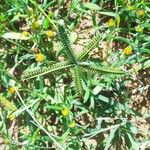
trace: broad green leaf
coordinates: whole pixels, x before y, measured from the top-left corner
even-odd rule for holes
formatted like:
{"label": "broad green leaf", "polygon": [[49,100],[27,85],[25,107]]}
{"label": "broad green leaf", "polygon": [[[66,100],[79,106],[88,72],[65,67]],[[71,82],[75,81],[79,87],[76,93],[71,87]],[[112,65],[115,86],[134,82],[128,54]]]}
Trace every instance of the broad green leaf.
{"label": "broad green leaf", "polygon": [[49,19],[50,17],[51,19],[53,15],[52,11],[51,13],[50,11],[48,15],[49,18],[46,18],[45,19],[43,24],[43,28],[46,29],[48,29],[49,28],[51,23],[50,23]]}
{"label": "broad green leaf", "polygon": [[76,41],[78,36],[77,32],[71,32],[70,37],[70,42],[73,43]]}
{"label": "broad green leaf", "polygon": [[142,24],[142,27],[150,29],[150,23],[146,22],[147,23]]}
{"label": "broad green leaf", "polygon": [[116,14],[113,12],[97,12],[103,15],[114,17],[116,17]]}
{"label": "broad green leaf", "polygon": [[48,105],[44,107],[50,109],[55,110],[62,110],[62,107],[61,106],[53,105]]}
{"label": "broad green leaf", "polygon": [[150,54],[150,49],[142,48],[141,47],[140,52]]}
{"label": "broad green leaf", "polygon": [[28,40],[32,37],[31,36],[27,37],[22,34],[23,33],[12,32],[8,32],[4,34],[3,33],[2,37],[8,39],[22,40]]}
{"label": "broad green leaf", "polygon": [[46,29],[48,29],[50,25],[50,23],[48,19],[45,19],[43,24],[43,28]]}
{"label": "broad green leaf", "polygon": [[150,68],[150,60],[147,60],[144,64],[144,68],[142,69]]}
{"label": "broad green leaf", "polygon": [[133,42],[132,44],[131,40],[128,39],[123,37],[117,36],[119,37],[115,37],[114,40],[126,43],[132,46],[133,47],[134,47]]}
{"label": "broad green leaf", "polygon": [[97,86],[93,89],[93,94],[96,95],[103,89],[103,87],[99,85]]}
{"label": "broad green leaf", "polygon": [[101,10],[101,6],[100,8],[97,4],[91,3],[84,3],[83,5],[84,7],[89,9],[92,10]]}
{"label": "broad green leaf", "polygon": [[98,98],[104,102],[109,103],[111,103],[113,106],[114,102],[113,101],[106,97],[102,95],[99,95]]}

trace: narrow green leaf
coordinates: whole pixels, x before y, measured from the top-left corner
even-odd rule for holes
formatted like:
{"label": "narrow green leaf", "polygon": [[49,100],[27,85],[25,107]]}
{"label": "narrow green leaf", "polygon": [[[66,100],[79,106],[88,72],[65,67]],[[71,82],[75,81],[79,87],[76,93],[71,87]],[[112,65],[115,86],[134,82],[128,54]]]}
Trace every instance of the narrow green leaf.
{"label": "narrow green leaf", "polygon": [[86,103],[90,97],[90,90],[87,88],[85,91],[84,99],[84,103]]}
{"label": "narrow green leaf", "polygon": [[118,126],[116,127],[110,131],[110,135],[106,138],[106,144],[104,150],[108,150],[113,139],[115,135],[115,133],[118,128]]}

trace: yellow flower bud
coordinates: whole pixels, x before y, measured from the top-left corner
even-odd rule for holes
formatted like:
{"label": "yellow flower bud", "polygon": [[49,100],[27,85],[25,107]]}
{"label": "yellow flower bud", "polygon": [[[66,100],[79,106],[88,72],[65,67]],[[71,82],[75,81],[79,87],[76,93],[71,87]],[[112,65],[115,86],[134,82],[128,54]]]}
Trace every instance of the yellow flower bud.
{"label": "yellow flower bud", "polygon": [[131,55],[133,50],[132,51],[132,47],[130,45],[126,47],[125,47],[123,51],[125,55]]}
{"label": "yellow flower bud", "polygon": [[14,94],[15,92],[15,90],[13,86],[10,86],[8,89],[9,93]]}
{"label": "yellow flower bud", "polygon": [[146,12],[142,9],[140,9],[136,11],[136,15],[139,17],[144,17],[145,13]]}
{"label": "yellow flower bud", "polygon": [[128,5],[127,8],[130,12],[131,11],[135,9],[135,6]]}
{"label": "yellow flower bud", "polygon": [[30,33],[26,31],[22,32],[22,34],[26,37],[30,36]]}
{"label": "yellow flower bud", "polygon": [[111,19],[108,20],[107,25],[110,29],[111,28],[115,26],[115,20],[111,18]]}
{"label": "yellow flower bud", "polygon": [[136,28],[136,30],[138,33],[142,33],[143,32],[143,28],[142,27],[138,25]]}
{"label": "yellow flower bud", "polygon": [[32,28],[35,29],[35,30],[40,28],[40,24],[39,21],[34,21],[32,24]]}
{"label": "yellow flower bud", "polygon": [[120,24],[120,19],[121,21],[119,14],[116,19],[117,25],[118,27]]}
{"label": "yellow flower bud", "polygon": [[74,128],[76,125],[75,121],[71,121],[73,122],[70,122],[69,126],[70,128]]}
{"label": "yellow flower bud", "polygon": [[13,114],[12,113],[9,117],[9,118],[11,121],[15,120],[16,116]]}
{"label": "yellow flower bud", "polygon": [[69,114],[69,110],[66,108],[65,107],[62,111],[62,115],[65,117],[67,117]]}
{"label": "yellow flower bud", "polygon": [[46,33],[48,37],[52,38],[53,37],[57,34],[51,30],[48,30]]}
{"label": "yellow flower bud", "polygon": [[9,144],[9,139],[8,138],[4,138],[3,141],[3,142],[5,145]]}
{"label": "yellow flower bud", "polygon": [[45,56],[43,54],[39,53],[40,54],[36,54],[36,61],[39,62],[43,62],[45,60]]}
{"label": "yellow flower bud", "polygon": [[34,12],[33,8],[32,8],[28,6],[26,7],[28,7],[28,11],[32,14],[34,14]]}

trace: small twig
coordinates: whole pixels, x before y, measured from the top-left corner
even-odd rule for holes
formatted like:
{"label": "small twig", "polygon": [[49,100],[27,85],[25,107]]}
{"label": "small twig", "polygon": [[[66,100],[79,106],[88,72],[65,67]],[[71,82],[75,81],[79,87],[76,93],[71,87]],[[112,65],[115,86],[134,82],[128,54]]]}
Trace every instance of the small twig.
{"label": "small twig", "polygon": [[[114,128],[119,128],[120,126],[122,126],[126,124],[126,122],[120,123],[121,124],[114,125],[107,128],[102,129],[94,133],[94,134],[87,134],[83,136],[85,139],[86,137],[91,138],[97,135],[97,134],[104,132],[114,129]],[[89,137],[88,137],[89,136]]]}
{"label": "small twig", "polygon": [[21,96],[16,88],[14,87],[17,94],[21,102],[26,109],[27,111],[34,121],[38,126],[40,129],[44,131],[55,144],[62,150],[64,150],[61,146],[53,137],[55,135],[50,134],[37,120],[34,115],[28,108],[24,102]]}
{"label": "small twig", "polygon": [[150,141],[146,141],[142,143],[141,143],[139,147],[139,150],[145,150],[145,149],[150,147]]}
{"label": "small twig", "polygon": [[25,48],[19,44],[13,41],[6,38],[3,38],[1,35],[0,38],[2,38],[7,41],[19,47],[24,50],[29,51],[29,49]]}

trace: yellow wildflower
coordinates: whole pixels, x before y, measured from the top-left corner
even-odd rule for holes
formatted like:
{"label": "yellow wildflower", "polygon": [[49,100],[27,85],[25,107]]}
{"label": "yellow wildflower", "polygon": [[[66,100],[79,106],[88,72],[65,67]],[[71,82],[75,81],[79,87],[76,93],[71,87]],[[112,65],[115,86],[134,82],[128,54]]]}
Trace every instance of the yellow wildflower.
{"label": "yellow wildflower", "polygon": [[125,47],[123,51],[125,55],[131,55],[133,50],[132,51],[132,47],[130,45],[126,47]]}
{"label": "yellow wildflower", "polygon": [[66,108],[65,107],[62,111],[62,115],[65,117],[69,115],[69,110]]}
{"label": "yellow wildflower", "polygon": [[69,127],[72,128],[76,126],[76,125],[75,121],[71,121],[73,122],[70,122]]}
{"label": "yellow wildflower", "polygon": [[36,61],[39,62],[43,62],[45,58],[45,56],[41,53],[37,54],[36,55]]}
{"label": "yellow wildflower", "polygon": [[115,26],[115,20],[111,18],[111,19],[108,20],[107,25],[107,26],[111,28]]}
{"label": "yellow wildflower", "polygon": [[8,91],[12,94],[16,93],[15,92],[15,90],[13,86],[10,86],[8,89]]}
{"label": "yellow wildflower", "polygon": [[139,25],[136,27],[136,31],[139,33],[142,33],[143,32],[143,28]]}
{"label": "yellow wildflower", "polygon": [[23,31],[22,34],[26,37],[27,37],[31,34],[29,32],[25,31]]}
{"label": "yellow wildflower", "polygon": [[39,29],[40,28],[40,24],[39,21],[34,21],[32,24],[32,28],[35,29]]}
{"label": "yellow wildflower", "polygon": [[49,30],[46,32],[47,36],[51,38],[55,36],[56,34],[54,31],[50,30]]}
{"label": "yellow wildflower", "polygon": [[136,11],[136,15],[139,17],[144,17],[145,13],[146,12],[142,9],[140,9]]}

